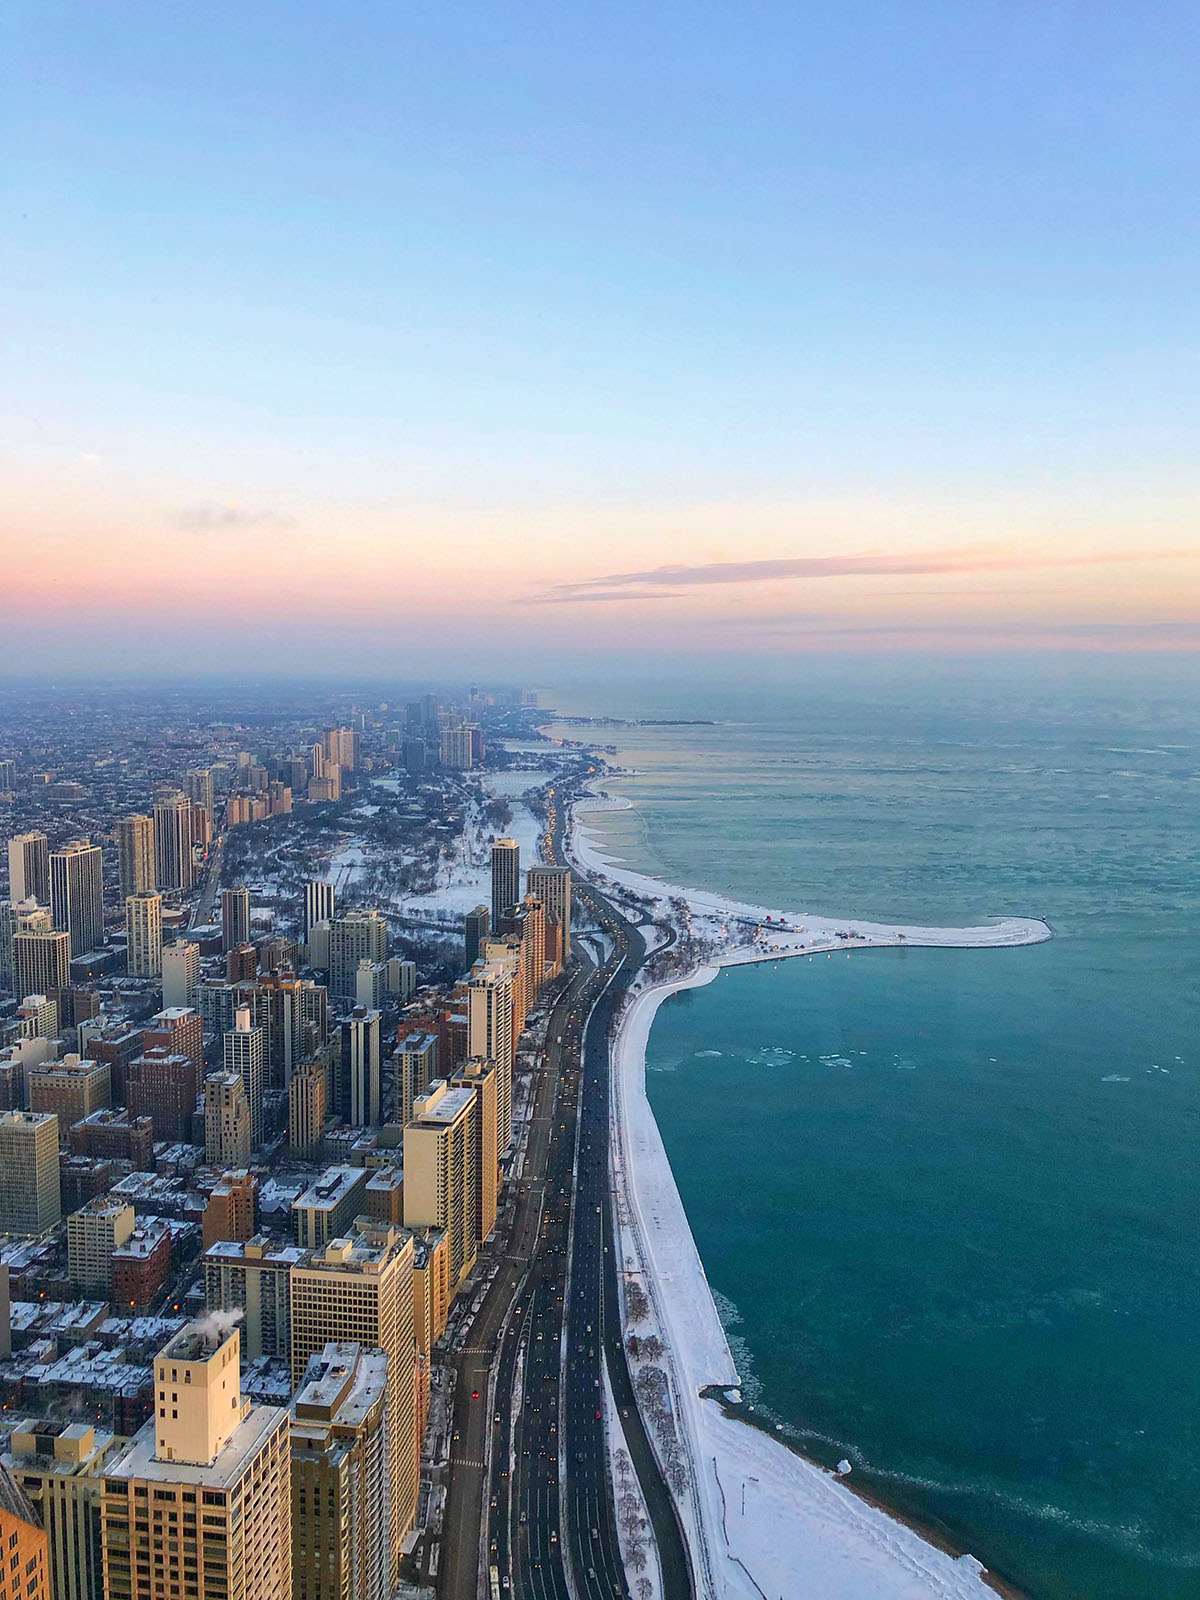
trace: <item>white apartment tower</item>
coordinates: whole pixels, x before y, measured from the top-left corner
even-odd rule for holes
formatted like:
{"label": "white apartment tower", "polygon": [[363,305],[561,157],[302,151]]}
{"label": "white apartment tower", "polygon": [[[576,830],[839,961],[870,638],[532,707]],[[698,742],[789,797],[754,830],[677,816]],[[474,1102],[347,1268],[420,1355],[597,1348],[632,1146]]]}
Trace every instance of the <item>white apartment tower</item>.
{"label": "white apartment tower", "polygon": [[155,977],[161,975],[163,962],[162,923],[162,896],[153,891],[141,891],[129,896],[125,901],[127,945],[127,971],[132,976]]}
{"label": "white apartment tower", "polygon": [[10,901],[17,902],[32,899],[44,905],[49,903],[49,853],[47,836],[39,831],[32,831],[12,837],[8,843],[10,883]]}

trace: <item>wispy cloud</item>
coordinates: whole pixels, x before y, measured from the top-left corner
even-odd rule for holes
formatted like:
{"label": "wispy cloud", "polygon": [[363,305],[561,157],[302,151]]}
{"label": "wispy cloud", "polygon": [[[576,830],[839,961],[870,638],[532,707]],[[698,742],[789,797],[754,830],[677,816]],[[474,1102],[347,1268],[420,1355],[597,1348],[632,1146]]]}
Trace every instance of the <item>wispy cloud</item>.
{"label": "wispy cloud", "polygon": [[185,531],[198,534],[236,531],[270,527],[279,528],[291,526],[291,519],[269,509],[252,510],[227,504],[207,502],[181,509],[172,519],[173,524]]}
{"label": "wispy cloud", "polygon": [[759,638],[792,639],[823,636],[885,637],[902,635],[955,636],[989,635],[1109,639],[1117,640],[1139,636],[1200,642],[1200,620],[1179,619],[1136,621],[1012,621],[994,620],[967,622],[934,621],[918,623],[841,623],[813,616],[793,619],[791,625],[746,629]]}
{"label": "wispy cloud", "polygon": [[1001,551],[992,546],[955,548],[903,555],[868,553],[838,556],[716,562],[694,565],[666,565],[638,571],[609,574],[586,580],[555,585],[525,599],[530,604],[570,604],[600,596],[607,600],[642,598],[678,598],[683,587],[750,584],[783,580],[972,573],[1094,566],[1188,558],[1197,560],[1200,550],[1116,551],[1082,555],[1042,556]]}

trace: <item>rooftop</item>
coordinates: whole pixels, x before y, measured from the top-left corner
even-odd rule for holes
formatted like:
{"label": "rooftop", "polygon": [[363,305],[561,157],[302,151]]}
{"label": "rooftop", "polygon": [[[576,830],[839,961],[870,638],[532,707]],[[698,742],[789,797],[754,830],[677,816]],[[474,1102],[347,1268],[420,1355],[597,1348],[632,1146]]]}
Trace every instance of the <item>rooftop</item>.
{"label": "rooftop", "polygon": [[246,1418],[236,1429],[211,1465],[194,1465],[178,1461],[160,1462],[154,1456],[155,1434],[153,1420],[144,1426],[122,1458],[106,1470],[105,1478],[157,1481],[200,1486],[211,1490],[230,1489],[237,1483],[275,1429],[287,1425],[288,1411],[285,1407],[260,1406],[251,1408]]}

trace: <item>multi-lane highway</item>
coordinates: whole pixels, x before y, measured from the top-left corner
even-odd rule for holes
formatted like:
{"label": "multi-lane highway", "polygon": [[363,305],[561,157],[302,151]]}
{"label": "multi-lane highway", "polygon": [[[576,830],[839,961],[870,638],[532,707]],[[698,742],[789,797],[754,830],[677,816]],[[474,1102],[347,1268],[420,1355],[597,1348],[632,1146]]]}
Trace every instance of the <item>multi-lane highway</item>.
{"label": "multi-lane highway", "polygon": [[[600,967],[580,953],[549,1017],[544,1063],[535,1074],[532,1119],[521,1175],[512,1185],[499,1231],[498,1270],[470,1331],[466,1348],[457,1353],[451,1465],[442,1532],[438,1589],[447,1600],[472,1600],[491,1591],[532,1600],[630,1600],[631,1590],[620,1553],[605,1427],[605,1375],[616,1403],[625,1446],[638,1477],[654,1531],[666,1600],[691,1600],[694,1591],[687,1552],[674,1508],[635,1403],[621,1325],[609,1174],[609,1039],[619,1001],[645,958],[643,933],[594,888],[578,883],[574,894],[612,944]],[[563,864],[564,811],[552,794],[545,849],[547,859]]]}
{"label": "multi-lane highway", "polygon": [[[636,1407],[621,1326],[609,1175],[609,1036],[619,999],[645,958],[643,934],[598,891],[578,884],[575,895],[607,935],[612,949],[599,967],[580,953],[550,1016],[545,1064],[536,1075],[533,1119],[523,1172],[516,1185],[499,1271],[458,1357],[451,1475],[443,1530],[439,1593],[454,1600],[470,1600],[489,1591],[536,1600],[630,1600],[632,1590],[620,1556],[605,1423],[605,1374],[614,1396],[625,1441],[649,1511],[667,1600],[691,1600],[693,1588],[686,1548],[672,1503]],[[546,857],[563,865],[564,816],[551,792]],[[486,1495],[479,1493],[484,1462],[488,1462]],[[486,1516],[480,1561],[480,1508]]]}

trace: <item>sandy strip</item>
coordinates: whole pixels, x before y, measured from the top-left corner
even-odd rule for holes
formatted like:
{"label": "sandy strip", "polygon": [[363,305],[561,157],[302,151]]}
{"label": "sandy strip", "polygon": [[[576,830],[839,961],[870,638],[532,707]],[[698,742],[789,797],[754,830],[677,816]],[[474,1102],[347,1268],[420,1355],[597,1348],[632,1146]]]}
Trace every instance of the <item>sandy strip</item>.
{"label": "sandy strip", "polygon": [[[607,878],[656,901],[683,898],[703,933],[724,945],[711,965],[638,991],[623,1015],[613,1053],[613,1178],[623,1281],[639,1281],[651,1304],[650,1317],[636,1329],[642,1336],[657,1330],[667,1351],[658,1364],[667,1370],[675,1422],[689,1467],[686,1490],[677,1496],[703,1596],[718,1600],[930,1600],[995,1600],[996,1592],[973,1557],[951,1555],[878,1506],[856,1496],[835,1476],[699,1396],[708,1385],[737,1385],[738,1375],[645,1090],[646,1047],[657,1008],[670,994],[713,981],[722,966],[836,949],[904,943],[978,948],[1033,943],[1052,937],[1049,927],[1036,920],[1012,919],[970,929],[919,928],[803,916],[730,902],[721,896],[664,885],[605,857],[582,820],[591,811],[629,803],[601,798],[581,802],[573,818],[568,851],[583,875]],[[786,924],[786,930],[759,931],[767,915]]]}

